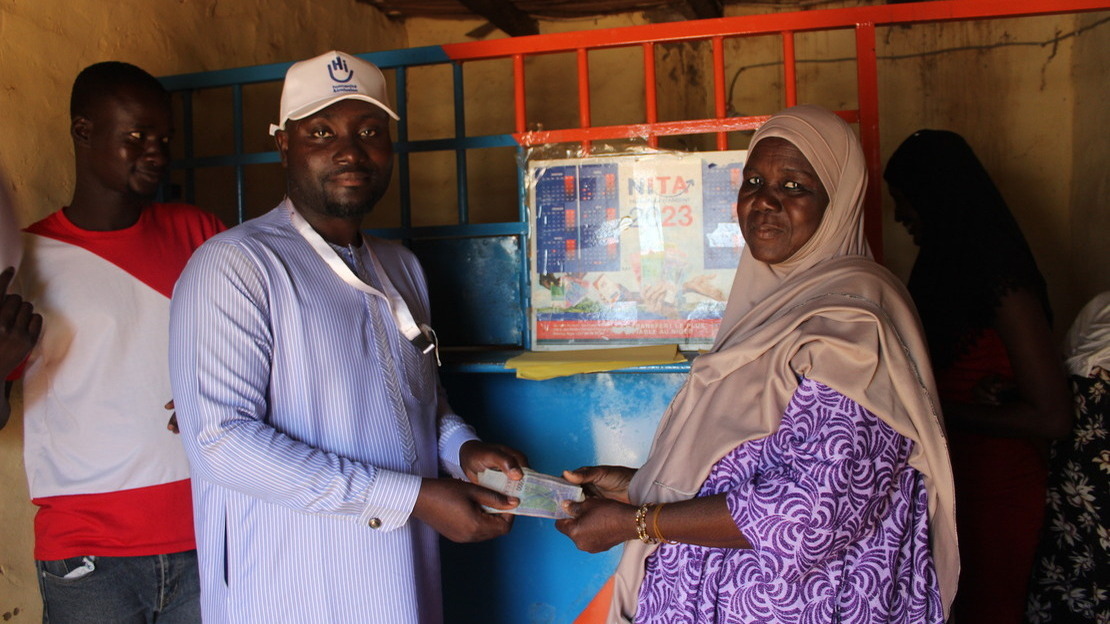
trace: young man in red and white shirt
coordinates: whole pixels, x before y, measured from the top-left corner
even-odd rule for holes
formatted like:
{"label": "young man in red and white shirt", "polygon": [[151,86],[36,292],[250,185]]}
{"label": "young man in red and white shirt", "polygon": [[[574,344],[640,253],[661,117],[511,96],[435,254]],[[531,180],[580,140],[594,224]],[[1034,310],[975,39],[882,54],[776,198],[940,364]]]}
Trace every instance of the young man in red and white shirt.
{"label": "young man in red and white shirt", "polygon": [[87,67],[75,80],[71,102],[71,136],[75,146],[76,184],[71,204],[26,228],[24,260],[19,274],[22,295],[43,315],[43,330],[23,369],[26,468],[32,501],[39,507],[35,521],[35,551],[46,618],[60,622],[199,622],[198,588],[188,464],[171,415],[172,405],[167,360],[169,302],[174,283],[194,249],[224,227],[214,216],[188,205],[151,202],[168,168],[172,120],[169,95],[155,78],[133,65],[109,61]]}

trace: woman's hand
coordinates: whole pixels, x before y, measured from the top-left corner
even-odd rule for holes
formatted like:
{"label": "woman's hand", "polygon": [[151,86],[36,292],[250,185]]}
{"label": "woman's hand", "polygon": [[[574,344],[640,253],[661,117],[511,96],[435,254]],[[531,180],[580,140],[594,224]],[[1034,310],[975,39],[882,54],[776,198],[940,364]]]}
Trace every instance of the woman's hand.
{"label": "woman's hand", "polygon": [[630,502],[628,495],[629,484],[636,471],[635,469],[621,466],[613,466],[603,465],[582,467],[572,471],[564,471],[563,475],[565,479],[571,483],[582,486],[587,495],[609,499],[626,504]]}
{"label": "woman's hand", "polygon": [[637,537],[635,518],[637,508],[629,504],[594,496],[580,502],[567,501],[563,503],[564,509],[574,518],[557,520],[555,524],[556,529],[569,537],[580,550],[592,553],[605,551],[620,543]]}

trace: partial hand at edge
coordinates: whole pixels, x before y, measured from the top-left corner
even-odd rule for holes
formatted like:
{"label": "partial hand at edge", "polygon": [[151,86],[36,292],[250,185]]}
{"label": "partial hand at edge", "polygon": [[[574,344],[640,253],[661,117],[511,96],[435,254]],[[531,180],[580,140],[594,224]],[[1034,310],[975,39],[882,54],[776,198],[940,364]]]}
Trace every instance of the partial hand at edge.
{"label": "partial hand at edge", "polygon": [[483,541],[505,534],[510,530],[513,518],[511,514],[489,514],[482,509],[483,505],[497,509],[510,509],[519,504],[519,500],[460,480],[445,478],[441,479],[425,478],[422,482],[413,515],[452,541],[461,543]]}
{"label": "partial hand at edge", "polygon": [[178,424],[174,401],[172,399],[164,405],[164,409],[168,410],[172,412],[167,425],[167,429],[173,433],[178,434],[181,432]]}
{"label": "partial hand at edge", "polygon": [[7,293],[14,275],[14,269],[9,267],[0,272],[0,374],[5,378],[23,362],[39,339],[42,327],[42,315],[34,313],[32,304],[16,294]]}

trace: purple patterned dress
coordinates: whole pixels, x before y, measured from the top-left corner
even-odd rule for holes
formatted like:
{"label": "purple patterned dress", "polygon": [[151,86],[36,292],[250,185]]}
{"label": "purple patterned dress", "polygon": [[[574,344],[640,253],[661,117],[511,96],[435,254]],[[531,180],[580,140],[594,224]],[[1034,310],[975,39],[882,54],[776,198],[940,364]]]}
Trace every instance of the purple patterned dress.
{"label": "purple patterned dress", "polygon": [[780,429],[768,437],[741,444],[713,466],[698,496],[726,494],[728,507],[739,529],[754,547],[750,550],[715,548],[684,544],[663,544],[648,558],[635,622],[705,624],[763,622],[785,623],[943,623],[938,583],[929,546],[926,491],[921,474],[907,464],[914,444],[858,404],[818,382],[803,379],[785,412]]}

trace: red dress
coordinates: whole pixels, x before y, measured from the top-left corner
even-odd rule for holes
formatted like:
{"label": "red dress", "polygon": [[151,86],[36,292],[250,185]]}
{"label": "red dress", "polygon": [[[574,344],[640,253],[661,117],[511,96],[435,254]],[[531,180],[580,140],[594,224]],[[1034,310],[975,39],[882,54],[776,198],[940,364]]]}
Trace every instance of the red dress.
{"label": "red dress", "polygon": [[[953,623],[958,624],[987,622],[1001,624],[1022,623],[1028,584],[1043,516],[1046,479],[1046,467],[1042,454],[1032,441],[1026,439],[993,437],[951,429],[948,433],[956,490],[956,504],[961,564],[959,587],[953,610]],[[997,332],[988,328],[966,354],[937,375],[939,395],[944,403],[974,403],[974,387],[986,376],[995,375],[1013,379],[1007,352]]]}

